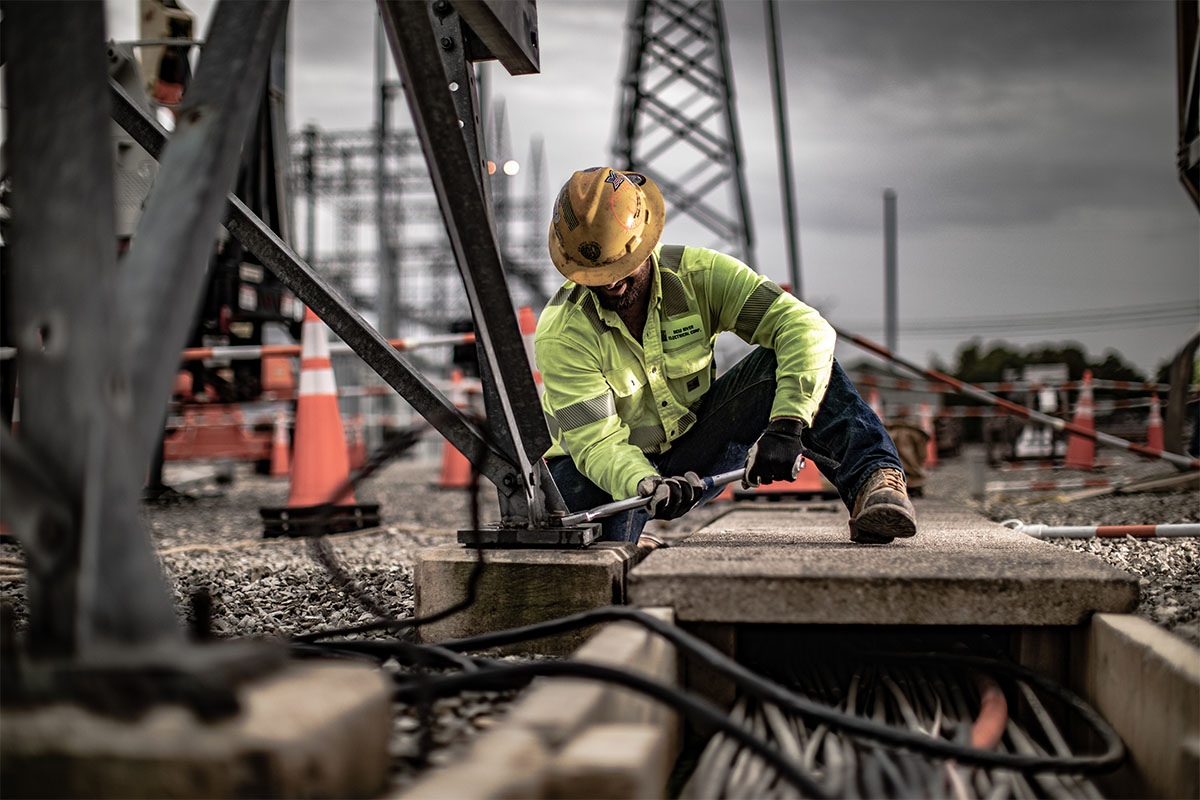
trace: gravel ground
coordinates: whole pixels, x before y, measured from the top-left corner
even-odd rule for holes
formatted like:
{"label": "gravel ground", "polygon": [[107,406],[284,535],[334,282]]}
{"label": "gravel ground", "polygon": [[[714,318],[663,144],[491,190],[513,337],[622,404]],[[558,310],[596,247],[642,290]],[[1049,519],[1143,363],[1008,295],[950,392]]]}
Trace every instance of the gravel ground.
{"label": "gravel ground", "polygon": [[[287,483],[254,474],[246,467],[238,466],[232,483],[211,482],[184,487],[191,499],[144,507],[144,518],[160,557],[180,620],[187,622],[190,595],[205,589],[213,599],[212,627],[218,636],[288,636],[324,627],[353,625],[373,618],[316,563],[305,540],[262,540],[258,508],[286,504]],[[412,564],[417,550],[453,540],[455,530],[471,525],[467,492],[436,490],[438,464],[408,460],[392,463],[355,490],[359,502],[380,502],[386,528],[369,532],[336,536],[328,540],[350,574],[390,615],[408,616],[413,610]],[[1200,522],[1200,501],[1195,491],[1103,497],[1068,502],[1059,497],[1030,503],[1028,498],[996,498],[986,503],[969,499],[967,457],[944,460],[926,484],[926,495],[968,504],[995,521],[1018,517],[1027,523],[1090,525]],[[1143,600],[1137,613],[1200,646],[1200,548],[1196,539],[1124,540],[1050,540],[1061,546],[1088,552],[1140,577]],[[422,759],[419,736],[421,726],[413,709],[397,708],[392,746],[394,788],[406,786],[426,764],[452,761],[479,731],[486,729],[504,714],[510,697],[495,693],[478,693],[435,703],[432,710],[432,750],[427,762]],[[0,544],[0,594],[15,607],[19,626],[24,624],[24,578],[19,547]],[[668,524],[652,521],[648,529],[669,539],[684,536],[727,510],[726,504],[714,504]],[[1116,454],[1107,476],[1170,475],[1171,468]],[[482,493],[482,522],[497,519],[493,489]],[[1033,474],[989,471],[989,480],[1014,480]],[[185,473],[173,464],[167,482],[182,481]]]}

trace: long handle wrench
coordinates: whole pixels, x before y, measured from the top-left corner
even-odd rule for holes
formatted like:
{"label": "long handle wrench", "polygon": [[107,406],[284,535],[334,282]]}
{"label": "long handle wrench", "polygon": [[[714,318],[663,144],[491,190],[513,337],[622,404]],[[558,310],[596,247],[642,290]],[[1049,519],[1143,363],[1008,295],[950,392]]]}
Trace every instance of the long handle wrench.
{"label": "long handle wrench", "polygon": [[[645,496],[637,496],[623,500],[601,505],[591,509],[567,515],[561,518],[561,525],[570,526],[593,521],[599,518],[630,510],[637,509],[650,503],[651,497]],[[706,490],[714,487],[723,486],[743,479],[745,475],[745,467],[735,470],[708,477],[702,479]]]}

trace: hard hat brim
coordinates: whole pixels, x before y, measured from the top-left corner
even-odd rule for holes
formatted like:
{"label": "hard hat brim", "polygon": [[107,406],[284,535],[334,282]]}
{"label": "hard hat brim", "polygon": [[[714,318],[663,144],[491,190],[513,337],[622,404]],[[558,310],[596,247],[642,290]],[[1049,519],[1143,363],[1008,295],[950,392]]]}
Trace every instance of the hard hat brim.
{"label": "hard hat brim", "polygon": [[639,185],[646,198],[648,218],[641,242],[635,249],[618,260],[602,265],[585,264],[574,260],[561,245],[552,228],[549,236],[548,247],[552,261],[560,273],[573,282],[587,286],[605,286],[621,280],[631,274],[648,259],[660,240],[665,222],[665,202],[660,190],[650,178],[639,173],[625,172],[626,176],[633,173],[645,181]]}

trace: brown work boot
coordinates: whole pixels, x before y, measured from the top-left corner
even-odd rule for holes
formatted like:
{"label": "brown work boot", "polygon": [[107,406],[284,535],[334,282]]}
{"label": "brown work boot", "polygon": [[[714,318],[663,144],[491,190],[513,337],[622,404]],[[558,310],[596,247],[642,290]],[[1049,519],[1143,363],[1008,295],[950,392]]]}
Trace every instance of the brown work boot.
{"label": "brown work boot", "polygon": [[849,524],[852,542],[868,544],[882,544],[890,542],[897,537],[912,537],[916,532],[915,515],[913,507],[907,495],[904,475],[899,469],[885,468],[872,473],[858,493]]}

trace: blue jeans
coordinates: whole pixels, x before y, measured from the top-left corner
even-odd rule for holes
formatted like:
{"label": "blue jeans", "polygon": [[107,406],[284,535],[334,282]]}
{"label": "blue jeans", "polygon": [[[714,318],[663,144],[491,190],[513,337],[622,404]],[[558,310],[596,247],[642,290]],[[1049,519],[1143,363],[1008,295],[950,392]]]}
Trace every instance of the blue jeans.
{"label": "blue jeans", "polygon": [[[698,409],[697,422],[689,432],[674,442],[668,452],[648,458],[662,476],[680,475],[690,470],[704,477],[743,467],[749,449],[766,428],[775,394],[776,357],[772,350],[758,347],[715,381]],[[903,469],[893,442],[876,413],[863,401],[838,363],[834,361],[829,385],[811,428],[805,430],[801,440],[806,449],[839,463],[837,467],[817,466],[834,486],[849,510],[861,486],[874,471],[883,468]],[[550,459],[548,467],[569,509],[574,512],[614,501],[611,496],[580,473],[570,456]],[[650,517],[643,509],[615,514],[603,520],[603,540],[636,542]],[[704,494],[703,503],[720,494],[724,487],[715,487]],[[817,463],[809,459],[807,469]]]}

